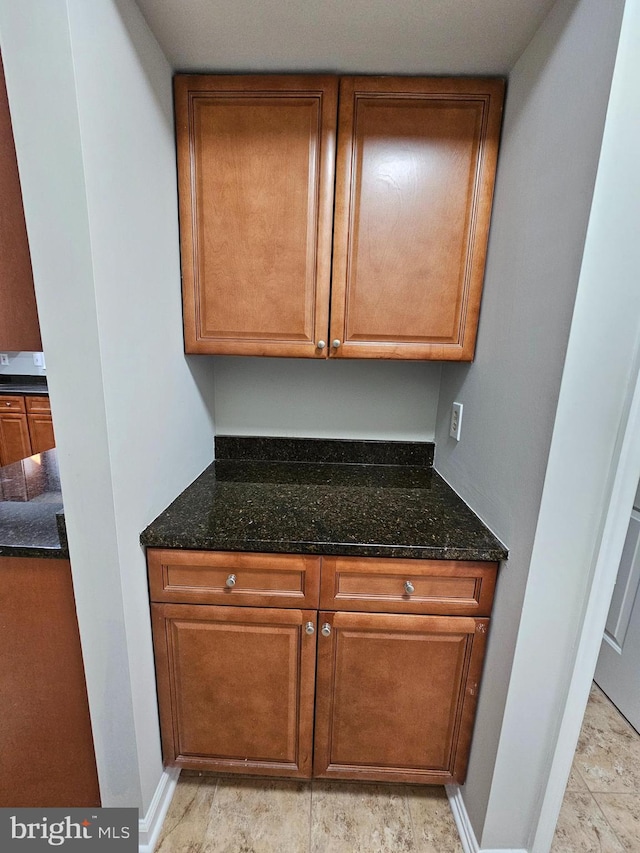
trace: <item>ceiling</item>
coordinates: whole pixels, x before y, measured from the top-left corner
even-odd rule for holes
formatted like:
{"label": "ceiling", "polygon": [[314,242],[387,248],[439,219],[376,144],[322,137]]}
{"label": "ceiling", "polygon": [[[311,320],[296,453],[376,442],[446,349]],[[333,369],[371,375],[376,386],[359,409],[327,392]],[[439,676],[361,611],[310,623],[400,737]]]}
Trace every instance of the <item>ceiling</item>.
{"label": "ceiling", "polygon": [[136,0],[174,69],[186,71],[321,71],[345,73],[425,74],[507,74],[556,0]]}

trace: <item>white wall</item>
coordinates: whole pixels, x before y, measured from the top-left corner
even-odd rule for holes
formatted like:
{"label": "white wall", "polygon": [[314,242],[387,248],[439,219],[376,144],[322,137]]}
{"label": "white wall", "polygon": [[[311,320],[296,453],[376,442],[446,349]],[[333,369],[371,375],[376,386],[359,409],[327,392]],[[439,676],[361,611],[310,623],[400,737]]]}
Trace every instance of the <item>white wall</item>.
{"label": "white wall", "polygon": [[[436,468],[510,548],[510,558],[499,579],[473,749],[463,796],[477,835],[485,846],[524,847],[539,782],[521,762],[518,773],[518,804],[498,820],[486,810],[495,806],[494,767],[536,526],[581,261],[623,4],[622,0],[559,0],[513,69],[509,81],[476,359],[472,366],[444,365],[436,435]],[[464,402],[463,438],[458,445],[448,437],[449,412],[453,399]],[[535,693],[530,695],[529,707],[537,714]]]}
{"label": "white wall", "polygon": [[0,0],[0,35],[12,114],[59,455],[73,574],[103,806],[138,805],[145,813],[160,777],[161,765],[144,557],[138,542],[139,532],[211,461],[213,431],[208,408],[198,388],[200,366],[186,362],[182,349],[175,169],[171,97],[171,70],[132,0],[22,0]]}
{"label": "white wall", "polygon": [[[600,610],[594,635],[584,641],[591,649],[591,666],[583,668],[578,688],[584,706],[611,595],[640,464],[637,404],[630,425],[629,416],[640,365],[640,243],[637,236],[640,219],[640,112],[629,105],[637,102],[640,73],[640,1],[627,0],[579,281],[521,621],[485,828],[486,843],[490,846],[536,823],[564,710],[605,526],[612,525],[606,514],[615,489],[618,508],[624,507],[614,544],[609,530],[609,568],[599,567],[600,580],[595,589],[602,601],[591,603]],[[521,767],[527,767],[524,789],[514,796],[513,780]],[[632,470],[618,478],[619,459],[632,463]],[[574,716],[572,746],[577,740],[580,721]],[[548,849],[548,839],[534,848],[542,853]]]}
{"label": "white wall", "polygon": [[215,421],[217,434],[430,441],[434,439],[441,366],[436,363],[405,363],[381,361],[291,359],[218,357],[215,361]]}
{"label": "white wall", "polygon": [[5,366],[0,366],[0,375],[21,375],[46,376],[46,370],[40,367],[36,367],[33,359],[34,353],[30,352],[7,352],[9,364]]}

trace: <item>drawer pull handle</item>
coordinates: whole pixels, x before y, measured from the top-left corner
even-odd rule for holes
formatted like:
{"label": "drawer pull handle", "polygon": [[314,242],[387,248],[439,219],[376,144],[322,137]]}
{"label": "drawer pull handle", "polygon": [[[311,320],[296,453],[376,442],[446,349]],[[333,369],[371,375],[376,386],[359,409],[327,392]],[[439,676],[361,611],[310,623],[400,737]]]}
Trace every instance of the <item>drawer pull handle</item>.
{"label": "drawer pull handle", "polygon": [[407,595],[411,595],[415,592],[415,588],[413,583],[412,582],[407,580],[404,584],[404,589]]}
{"label": "drawer pull handle", "polygon": [[334,339],[332,342],[332,347],[336,349],[340,347],[341,342],[340,339]]}
{"label": "drawer pull handle", "polygon": [[321,629],[321,632],[324,637],[326,637],[330,636],[331,632],[331,627],[329,623],[324,623]]}
{"label": "drawer pull handle", "polygon": [[305,627],[305,631],[307,635],[313,635],[315,631],[314,623],[310,621],[306,623]]}
{"label": "drawer pull handle", "polygon": [[317,343],[317,348],[321,350],[325,348],[326,346],[326,342],[323,340],[319,340]]}
{"label": "drawer pull handle", "polygon": [[234,574],[230,574],[227,578],[225,583],[226,587],[231,588],[235,586],[236,582],[236,575]]}

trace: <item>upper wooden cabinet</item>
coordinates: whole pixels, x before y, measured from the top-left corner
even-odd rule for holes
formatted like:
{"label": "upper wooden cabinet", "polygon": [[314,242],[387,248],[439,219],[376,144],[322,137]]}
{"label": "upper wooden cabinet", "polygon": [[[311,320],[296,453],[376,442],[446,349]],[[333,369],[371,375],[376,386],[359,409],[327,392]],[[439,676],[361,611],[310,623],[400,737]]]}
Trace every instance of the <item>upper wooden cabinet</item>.
{"label": "upper wooden cabinet", "polygon": [[4,351],[41,351],[42,348],[31,264],[10,114],[2,62],[0,57],[0,197],[3,201],[0,205],[0,348]]}
{"label": "upper wooden cabinet", "polygon": [[185,337],[186,352],[256,355],[315,356],[317,338],[326,337],[328,327],[336,114],[338,85],[336,78],[274,76],[179,76],[175,82]]}
{"label": "upper wooden cabinet", "polygon": [[[349,77],[340,80],[336,163],[335,146],[338,81],[334,77],[182,76],[175,78],[185,336],[186,352],[283,356],[471,360],[474,354],[499,139],[504,85],[501,79]],[[334,163],[336,196],[333,211]]]}

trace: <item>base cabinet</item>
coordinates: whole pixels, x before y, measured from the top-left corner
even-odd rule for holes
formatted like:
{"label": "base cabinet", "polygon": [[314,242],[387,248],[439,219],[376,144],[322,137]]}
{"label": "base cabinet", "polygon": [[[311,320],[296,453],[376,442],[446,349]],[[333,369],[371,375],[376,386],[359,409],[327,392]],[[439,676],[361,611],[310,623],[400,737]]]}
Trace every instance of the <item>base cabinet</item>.
{"label": "base cabinet", "polygon": [[[148,553],[154,641],[164,758],[166,763],[188,768],[248,774],[441,784],[464,781],[483,661],[497,567],[496,563],[232,554],[150,549]],[[393,612],[363,612],[375,603]],[[303,597],[305,609],[285,604]],[[271,606],[276,592],[284,606]],[[267,606],[243,606],[257,604],[263,595]],[[455,615],[441,614],[447,606]]]}
{"label": "base cabinet", "polygon": [[265,775],[311,777],[316,643],[315,638],[316,612],[280,609],[156,604],[152,607],[164,754],[166,760],[184,767]]}
{"label": "base cabinet", "polygon": [[53,448],[55,443],[49,397],[42,396],[0,395],[0,466],[8,465],[26,458],[34,454],[44,452]]}
{"label": "base cabinet", "polygon": [[314,776],[319,777],[442,784],[461,780],[464,776],[472,729],[488,620],[454,617],[322,612],[319,617],[325,633],[319,639],[318,654]]}

